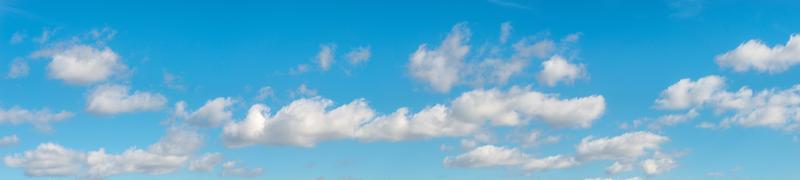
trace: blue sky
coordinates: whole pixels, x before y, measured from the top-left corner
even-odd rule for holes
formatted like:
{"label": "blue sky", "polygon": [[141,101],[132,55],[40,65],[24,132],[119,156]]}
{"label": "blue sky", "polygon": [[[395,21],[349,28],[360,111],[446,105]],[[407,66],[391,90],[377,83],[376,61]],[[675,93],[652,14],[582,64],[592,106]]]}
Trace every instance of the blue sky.
{"label": "blue sky", "polygon": [[800,176],[793,163],[800,161],[800,87],[795,80],[800,76],[800,21],[800,2],[780,1],[661,0],[655,1],[519,1],[505,0],[471,1],[324,2],[302,1],[227,2],[159,1],[60,1],[0,1],[0,157],[0,179],[239,179],[675,179],[792,179]]}

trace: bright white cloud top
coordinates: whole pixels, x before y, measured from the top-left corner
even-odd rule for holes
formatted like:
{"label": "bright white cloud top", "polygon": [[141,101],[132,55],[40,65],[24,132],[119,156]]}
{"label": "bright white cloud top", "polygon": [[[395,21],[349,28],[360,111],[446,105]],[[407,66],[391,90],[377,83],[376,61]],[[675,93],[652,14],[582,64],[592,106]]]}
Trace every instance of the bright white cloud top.
{"label": "bright white cloud top", "polygon": [[730,68],[738,72],[742,72],[751,70],[760,72],[775,73],[783,72],[795,65],[800,64],[800,35],[794,34],[789,37],[789,39],[785,45],[777,45],[770,47],[759,40],[751,39],[746,42],[741,44],[735,49],[717,56],[716,61],[721,67]]}

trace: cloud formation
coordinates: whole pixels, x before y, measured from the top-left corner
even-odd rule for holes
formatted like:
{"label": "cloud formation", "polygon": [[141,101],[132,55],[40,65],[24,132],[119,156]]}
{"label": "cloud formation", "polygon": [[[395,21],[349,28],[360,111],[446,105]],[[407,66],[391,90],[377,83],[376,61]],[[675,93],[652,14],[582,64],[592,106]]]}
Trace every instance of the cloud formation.
{"label": "cloud formation", "polygon": [[109,115],[141,111],[154,111],[163,108],[167,101],[163,95],[157,93],[137,91],[130,93],[130,87],[126,85],[106,84],[95,87],[88,95],[86,111],[104,115]]}
{"label": "cloud formation", "polygon": [[113,76],[127,71],[127,66],[121,61],[119,56],[108,47],[95,47],[87,45],[77,44],[62,48],[44,50],[34,56],[47,56],[53,60],[48,64],[48,72],[50,77],[64,81],[70,84],[86,85],[104,81]]}
{"label": "cloud formation", "polygon": [[486,124],[501,126],[514,126],[521,125],[533,120],[541,121],[553,126],[585,128],[591,126],[592,121],[599,118],[605,110],[605,99],[598,95],[568,99],[560,99],[556,94],[545,94],[531,90],[530,87],[513,87],[507,91],[495,89],[482,89],[466,92],[451,102],[449,106],[439,104],[427,107],[415,113],[411,113],[407,108],[400,108],[393,113],[386,115],[378,115],[362,98],[334,108],[333,101],[321,97],[305,98],[293,101],[272,114],[267,106],[260,104],[253,105],[244,120],[225,124],[222,139],[228,147],[240,147],[255,144],[278,145],[288,145],[310,147],[321,141],[344,139],[357,139],[365,141],[396,141],[451,136],[462,136],[473,133]]}
{"label": "cloud formation", "polygon": [[800,63],[800,35],[793,34],[789,38],[785,45],[777,45],[770,47],[759,40],[753,39],[746,41],[733,50],[716,56],[716,61],[719,66],[725,68],[730,68],[737,72],[743,72],[751,70],[759,72],[775,73],[779,73],[787,70],[791,67]]}
{"label": "cloud formation", "polygon": [[179,169],[202,144],[202,136],[193,131],[180,128],[171,128],[164,137],[154,144],[150,145],[147,149],[131,148],[119,154],[109,154],[102,148],[95,151],[83,152],[67,148],[54,143],[42,143],[35,149],[19,154],[8,155],[3,158],[4,162],[8,167],[24,169],[26,176],[69,176],[92,179],[100,179],[111,176],[132,173],[141,173],[155,175],[173,172]]}
{"label": "cloud formation", "polygon": [[66,111],[62,111],[55,113],[51,113],[49,109],[30,110],[15,106],[9,109],[5,109],[0,107],[0,124],[5,123],[15,124],[28,123],[32,124],[36,128],[43,131],[47,131],[51,130],[50,122],[62,121],[75,115],[70,112]]}

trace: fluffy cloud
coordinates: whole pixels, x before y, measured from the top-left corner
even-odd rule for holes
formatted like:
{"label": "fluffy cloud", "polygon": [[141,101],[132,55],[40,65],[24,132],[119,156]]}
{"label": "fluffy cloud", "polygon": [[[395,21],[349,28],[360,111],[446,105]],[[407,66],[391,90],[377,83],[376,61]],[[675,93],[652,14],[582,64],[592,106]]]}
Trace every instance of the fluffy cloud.
{"label": "fluffy cloud", "polygon": [[656,100],[656,106],[665,109],[683,109],[695,106],[701,105],[709,100],[720,91],[724,89],[725,83],[723,77],[712,75],[701,78],[696,81],[687,78],[679,80],[678,82],[668,87],[666,90],[662,91],[660,98]]}
{"label": "fluffy cloud", "polygon": [[15,135],[8,135],[10,136],[6,136],[0,137],[0,147],[5,147],[14,146],[18,144],[19,144],[19,138]]}
{"label": "fluffy cloud", "polygon": [[376,141],[383,140],[394,141],[431,138],[446,136],[464,136],[475,132],[485,124],[504,126],[513,126],[520,125],[532,120],[539,120],[555,126],[574,127],[589,127],[593,121],[603,114],[605,107],[605,102],[602,96],[592,96],[568,99],[559,99],[557,95],[540,93],[527,88],[513,87],[506,92],[495,89],[470,91],[463,94],[448,105],[435,105],[427,107],[415,113],[411,113],[406,107],[387,115],[378,115],[362,98],[347,104],[332,108],[333,101],[318,97],[297,100],[271,114],[269,108],[260,104],[253,105],[243,121],[229,123],[224,127],[223,139],[227,146],[238,147],[255,144],[289,145],[309,147],[321,141],[343,139],[358,139],[366,141]]}
{"label": "fluffy cloud", "polygon": [[474,149],[464,154],[453,157],[446,157],[443,162],[446,167],[472,168],[506,166],[511,166],[518,167],[528,172],[545,170],[550,169],[559,169],[571,167],[576,165],[579,163],[572,157],[559,155],[547,157],[540,159],[534,158],[529,155],[522,152],[518,149],[512,148],[499,147],[491,145],[486,145]]}
{"label": "fluffy cloud", "polygon": [[447,36],[435,50],[428,49],[427,44],[420,45],[416,51],[411,55],[410,62],[408,66],[410,74],[415,78],[426,82],[435,90],[441,92],[446,92],[460,80],[459,70],[463,67],[464,59],[470,48],[467,44],[470,37],[470,32],[464,23],[455,25]]}
{"label": "fluffy cloud", "polygon": [[52,129],[49,124],[50,122],[61,121],[71,117],[75,114],[65,111],[63,111],[56,113],[51,113],[48,109],[32,110],[25,109],[18,107],[13,107],[9,109],[0,108],[0,123],[10,123],[12,124],[29,123],[38,129],[44,131],[48,131]]}
{"label": "fluffy cloud", "polygon": [[[736,124],[748,127],[759,126],[780,129],[795,129],[800,128],[800,85],[796,85],[786,89],[766,89],[757,92],[747,87],[742,87],[737,91],[728,91],[725,86],[724,79],[720,77],[711,75],[699,79],[695,81],[688,79],[683,79],[672,85],[662,93],[660,98],[656,100],[657,106],[672,109],[681,109],[710,107],[716,110],[717,114],[728,115],[726,112],[732,112],[722,121],[721,126],[726,127]],[[693,115],[691,110],[688,115]]]}
{"label": "fluffy cloud", "polygon": [[120,60],[119,56],[108,47],[98,48],[86,45],[74,45],[61,49],[56,49],[48,50],[42,55],[51,57],[52,61],[48,65],[48,70],[50,77],[57,79],[63,80],[71,84],[90,84],[106,80],[112,76],[121,72],[125,72],[127,68],[125,64]]}
{"label": "fluffy cloud", "polygon": [[646,175],[657,175],[671,170],[677,167],[677,162],[670,157],[659,153],[655,153],[657,154],[652,158],[644,160],[641,162],[641,166]]}
{"label": "fluffy cloud", "polygon": [[104,85],[100,85],[90,92],[87,98],[87,106],[86,110],[93,113],[109,115],[129,112],[142,111],[153,111],[161,109],[165,105],[167,100],[163,95],[155,93],[136,91],[132,93],[129,92],[130,87],[123,85],[106,84]]}
{"label": "fluffy cloud", "polygon": [[368,61],[371,56],[371,47],[367,46],[365,47],[356,47],[346,54],[346,57],[350,64],[356,65]]}
{"label": "fluffy cloud", "polygon": [[800,35],[790,35],[788,42],[784,45],[777,45],[770,47],[758,40],[753,39],[739,45],[736,49],[717,56],[716,61],[719,66],[733,69],[734,71],[741,72],[752,70],[760,72],[777,73],[785,71],[796,64],[800,63]]}
{"label": "fluffy cloud", "polygon": [[598,95],[568,99],[559,99],[558,95],[552,94],[546,94],[530,90],[530,87],[522,88],[514,86],[505,93],[497,89],[481,90],[476,90],[465,93],[453,101],[452,105],[455,117],[468,122],[476,122],[488,120],[494,124],[503,125],[517,125],[531,119],[537,119],[542,120],[554,126],[585,128],[591,126],[592,122],[603,114],[605,109],[605,102],[603,97]]}
{"label": "fluffy cloud", "polygon": [[553,56],[548,60],[541,63],[543,68],[538,75],[539,82],[544,84],[548,86],[554,86],[560,82],[571,83],[577,79],[585,77],[586,75],[585,65],[581,64],[570,64],[567,60],[560,56]]}
{"label": "fluffy cloud", "polygon": [[219,97],[207,101],[203,106],[192,112],[186,112],[186,103],[182,101],[177,103],[176,104],[174,115],[179,118],[183,118],[186,123],[196,126],[203,127],[217,127],[222,125],[232,120],[233,119],[231,110],[230,109],[234,102],[235,101],[228,97]]}
{"label": "fluffy cloud", "polygon": [[68,149],[56,144],[50,143],[45,143],[39,145],[35,150],[27,151],[22,154],[17,154],[4,157],[4,163],[8,166],[14,168],[24,168],[26,176],[71,176],[76,175],[82,170],[82,165],[86,163],[86,154],[74,150]]}
{"label": "fluffy cloud", "polygon": [[[614,160],[613,164],[606,169],[606,173],[613,174],[632,170],[636,161],[648,154],[647,150],[657,150],[663,142],[667,141],[669,138],[647,132],[632,132],[613,137],[607,137],[596,139],[590,136],[583,139],[581,143],[576,146],[576,152],[575,156],[565,155],[556,155],[543,158],[534,158],[518,149],[486,145],[475,148],[461,155],[446,157],[443,162],[446,167],[467,168],[498,167],[514,167],[529,172],[567,168],[597,160]],[[646,171],[648,175],[655,175],[668,171],[676,166],[676,162],[671,157],[656,151],[649,158],[641,161],[642,169]]]}
{"label": "fluffy cloud", "polygon": [[331,44],[326,44],[328,45],[320,45],[320,50],[317,55],[316,58],[317,62],[322,70],[326,71],[330,69],[331,65],[334,63],[334,59],[336,46]]}
{"label": "fluffy cloud", "polygon": [[[501,32],[500,43],[481,46],[473,54],[469,42],[471,34],[465,22],[454,26],[445,39],[437,47],[430,49],[427,44],[423,44],[409,57],[408,71],[412,77],[425,83],[438,92],[447,92],[457,84],[471,84],[479,86],[485,84],[504,84],[512,77],[522,73],[533,58],[544,58],[553,54],[559,49],[553,40],[530,37],[523,38],[509,47],[504,46],[512,28],[509,22],[501,25]],[[558,81],[570,81],[585,76],[586,72],[582,65],[569,64],[563,59],[559,59],[564,61],[554,60],[549,61],[543,65],[547,66],[541,76],[554,84]],[[565,38],[564,44],[575,43]],[[507,51],[511,55],[500,55]]]}
{"label": "fluffy cloud", "polygon": [[622,135],[614,137],[596,138],[590,136],[582,139],[581,143],[576,146],[577,153],[579,158],[589,160],[603,160],[632,161],[646,154],[648,150],[658,150],[661,144],[669,140],[669,138],[655,134],[639,131],[641,132],[634,132],[626,133]]}
{"label": "fluffy cloud", "polygon": [[188,166],[188,170],[192,171],[201,172],[208,172],[212,171],[213,167],[217,165],[218,164],[222,163],[222,154],[218,153],[207,153],[197,159],[195,159],[189,162]]}
{"label": "fluffy cloud", "polygon": [[4,156],[4,162],[7,166],[15,168],[23,168],[27,176],[71,176],[95,179],[100,179],[111,176],[129,173],[162,174],[173,172],[179,169],[202,144],[202,137],[193,131],[180,128],[172,128],[168,130],[167,135],[154,144],[145,149],[131,148],[120,154],[107,154],[104,149],[87,152],[82,152],[66,148],[54,143],[47,143],[41,144],[35,149],[19,154]]}
{"label": "fluffy cloud", "polygon": [[264,173],[264,170],[261,168],[248,168],[243,166],[237,161],[228,161],[224,163],[223,162],[221,175],[224,176],[230,176],[251,177],[258,176]]}

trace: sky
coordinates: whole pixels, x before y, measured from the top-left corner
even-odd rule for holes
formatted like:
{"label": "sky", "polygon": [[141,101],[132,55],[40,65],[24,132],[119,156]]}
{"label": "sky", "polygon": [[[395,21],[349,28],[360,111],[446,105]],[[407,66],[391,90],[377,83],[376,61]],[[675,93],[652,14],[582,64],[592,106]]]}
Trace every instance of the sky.
{"label": "sky", "polygon": [[800,3],[787,0],[750,1],[692,0],[636,1],[632,0],[566,1],[514,0],[434,1],[168,1],[79,1],[0,0],[0,179],[484,179],[796,179],[800,174],[794,163],[800,162],[800,45]]}

